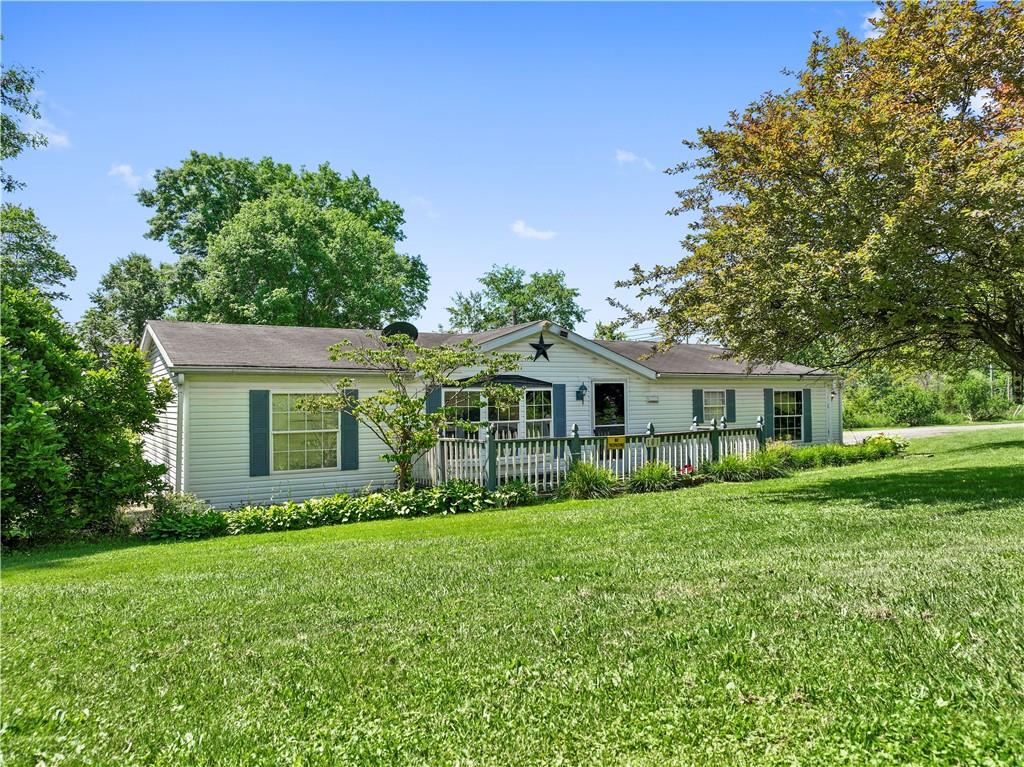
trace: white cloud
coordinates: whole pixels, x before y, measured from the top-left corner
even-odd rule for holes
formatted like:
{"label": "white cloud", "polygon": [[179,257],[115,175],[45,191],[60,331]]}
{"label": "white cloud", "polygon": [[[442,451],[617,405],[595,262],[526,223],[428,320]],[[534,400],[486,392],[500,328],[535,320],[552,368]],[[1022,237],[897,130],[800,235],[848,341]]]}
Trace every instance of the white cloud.
{"label": "white cloud", "polygon": [[120,178],[123,183],[132,190],[137,190],[141,183],[142,177],[135,173],[131,165],[122,163],[115,163],[110,168],[107,175],[110,176]]}
{"label": "white cloud", "polygon": [[615,160],[620,167],[628,165],[640,165],[649,170],[654,170],[654,165],[646,158],[638,155],[631,151],[622,149],[617,149],[615,153]]}
{"label": "white cloud", "polygon": [[517,220],[511,226],[511,230],[519,237],[525,239],[550,240],[558,234],[554,231],[543,231],[535,229],[529,226],[522,220]]}
{"label": "white cloud", "polygon": [[880,7],[876,7],[873,11],[865,15],[861,25],[862,32],[865,38],[877,38],[882,35],[882,31],[876,28],[871,21],[880,21],[883,17],[883,12]]}
{"label": "white cloud", "polygon": [[31,117],[27,122],[26,126],[29,132],[34,132],[41,133],[47,140],[47,147],[51,147],[63,149],[70,148],[71,144],[69,136],[66,131],[61,130],[46,118],[35,119]]}

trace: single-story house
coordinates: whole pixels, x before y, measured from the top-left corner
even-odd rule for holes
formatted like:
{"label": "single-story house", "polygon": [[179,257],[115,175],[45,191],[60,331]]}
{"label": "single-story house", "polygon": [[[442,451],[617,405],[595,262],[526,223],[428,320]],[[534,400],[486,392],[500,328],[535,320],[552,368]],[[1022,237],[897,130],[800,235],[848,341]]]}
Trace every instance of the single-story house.
{"label": "single-story house", "polygon": [[[344,339],[365,344],[366,330],[154,321],[147,324],[141,344],[155,376],[169,378],[177,394],[152,434],[145,435],[145,457],[167,466],[166,483],[176,491],[193,493],[219,507],[305,498],[393,485],[391,465],[379,459],[385,448],[373,434],[347,414],[331,413],[315,418],[294,409],[298,397],[330,391],[339,377],[348,377],[363,397],[385,384],[380,374],[329,359],[328,348]],[[428,347],[470,340],[484,349],[522,353],[524,362],[506,379],[523,390],[519,406],[491,416],[499,438],[566,436],[576,424],[580,435],[642,434],[651,423],[658,433],[686,430],[725,419],[729,425],[753,426],[762,415],[766,437],[810,443],[842,442],[840,381],[834,375],[787,363],[754,367],[749,373],[741,362],[722,358],[722,347],[684,343],[654,354],[650,342],[592,340],[544,320],[470,334],[420,332],[417,343]],[[429,401],[454,403],[455,392],[437,392]],[[489,419],[477,409],[469,408],[468,417]]]}

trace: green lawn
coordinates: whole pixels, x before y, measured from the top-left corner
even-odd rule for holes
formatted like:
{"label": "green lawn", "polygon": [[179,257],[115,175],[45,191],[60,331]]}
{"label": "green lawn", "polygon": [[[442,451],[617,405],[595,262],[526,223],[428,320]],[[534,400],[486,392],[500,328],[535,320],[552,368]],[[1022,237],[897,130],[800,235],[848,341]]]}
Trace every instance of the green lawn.
{"label": "green lawn", "polygon": [[1024,754],[1024,428],[918,440],[907,458],[803,473],[789,479],[457,517],[404,520],[178,544],[65,547],[5,557],[3,576],[3,744],[7,764],[531,764],[1021,764]]}

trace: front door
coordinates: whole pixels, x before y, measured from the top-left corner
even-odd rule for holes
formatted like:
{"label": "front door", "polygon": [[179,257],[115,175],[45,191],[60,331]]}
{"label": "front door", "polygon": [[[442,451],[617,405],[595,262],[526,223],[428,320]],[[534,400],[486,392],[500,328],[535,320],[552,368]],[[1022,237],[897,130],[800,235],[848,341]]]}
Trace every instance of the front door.
{"label": "front door", "polygon": [[594,432],[595,436],[618,435],[626,434],[625,383],[594,383]]}

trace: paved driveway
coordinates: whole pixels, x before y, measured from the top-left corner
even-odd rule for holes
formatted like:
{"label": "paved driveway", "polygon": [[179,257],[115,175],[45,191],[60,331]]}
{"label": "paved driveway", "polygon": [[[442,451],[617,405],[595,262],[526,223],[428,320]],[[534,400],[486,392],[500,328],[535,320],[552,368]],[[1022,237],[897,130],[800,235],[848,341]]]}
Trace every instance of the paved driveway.
{"label": "paved driveway", "polygon": [[884,428],[868,430],[844,431],[844,444],[855,444],[870,436],[880,433],[908,438],[937,436],[965,431],[971,431],[995,429],[1017,429],[1024,436],[1024,422],[1020,423],[948,425],[898,428]]}

